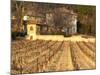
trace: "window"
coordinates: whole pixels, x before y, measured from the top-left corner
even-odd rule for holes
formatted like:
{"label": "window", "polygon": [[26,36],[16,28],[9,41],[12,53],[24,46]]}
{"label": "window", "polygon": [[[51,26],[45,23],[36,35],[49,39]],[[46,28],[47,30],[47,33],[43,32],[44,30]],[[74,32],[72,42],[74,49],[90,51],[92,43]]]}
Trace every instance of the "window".
{"label": "window", "polygon": [[31,25],[30,30],[33,31],[33,27]]}

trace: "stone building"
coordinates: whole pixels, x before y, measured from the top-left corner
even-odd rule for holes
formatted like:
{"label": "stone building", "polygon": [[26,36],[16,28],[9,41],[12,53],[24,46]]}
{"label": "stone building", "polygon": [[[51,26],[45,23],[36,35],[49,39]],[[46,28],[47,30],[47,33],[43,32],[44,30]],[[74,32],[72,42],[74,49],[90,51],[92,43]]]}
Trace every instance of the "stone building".
{"label": "stone building", "polygon": [[[65,35],[67,36],[72,35],[77,33],[77,14],[75,13],[71,10],[67,9],[65,5],[63,6],[59,5],[47,4],[44,3],[43,5],[41,2],[41,5],[37,3],[31,3],[31,4],[27,2],[25,2],[27,3],[23,5],[25,5],[24,8],[24,12],[23,16],[24,15],[26,15],[25,18],[27,17],[27,19],[25,19],[23,19],[23,26],[18,25],[21,27],[22,31],[22,32],[26,32],[28,37],[28,38],[33,39],[31,38],[36,38],[35,34],[36,35]],[[17,28],[13,25],[19,26],[16,24],[15,23],[12,19],[13,23],[12,21],[12,29],[15,28]],[[14,11],[12,16],[15,16],[16,12],[15,13]],[[16,15],[15,19],[17,17]]]}
{"label": "stone building", "polygon": [[[64,21],[62,21],[66,23],[61,23],[65,25],[58,26],[60,25],[56,26],[55,26],[55,22],[54,17],[55,14],[51,12],[52,13],[48,12],[50,13],[46,13],[44,17],[43,15],[39,16],[35,15],[37,16],[30,16],[30,17],[27,21],[27,38],[30,39],[36,39],[36,35],[53,35],[54,32],[58,30],[59,31],[64,35],[68,36],[71,35],[78,33],[77,32],[77,15],[73,13],[62,13],[62,14],[64,17]],[[49,32],[53,31],[52,32],[52,33]],[[62,34],[57,34],[60,35]],[[56,27],[56,30],[55,28]]]}

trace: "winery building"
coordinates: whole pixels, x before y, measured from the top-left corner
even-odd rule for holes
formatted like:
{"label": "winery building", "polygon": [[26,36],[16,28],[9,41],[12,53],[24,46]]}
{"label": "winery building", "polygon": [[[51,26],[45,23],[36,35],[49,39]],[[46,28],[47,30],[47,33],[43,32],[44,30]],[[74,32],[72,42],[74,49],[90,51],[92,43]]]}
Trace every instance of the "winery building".
{"label": "winery building", "polygon": [[[64,7],[55,7],[52,9],[47,8],[50,10],[43,10],[42,7],[39,7],[39,9],[35,11],[34,9],[28,8],[31,6],[27,6],[25,7],[29,10],[24,10],[25,13],[23,17],[23,26],[21,26],[22,32],[26,32],[26,37],[29,39],[36,39],[37,37],[37,35],[60,35],[64,36],[62,35],[67,36],[72,35],[77,33],[77,14],[75,13],[71,10],[67,9]],[[16,29],[18,23],[14,24],[13,22],[16,20],[16,16],[14,15],[12,15],[12,25],[12,29],[14,29],[13,27],[15,27],[15,29]],[[33,6],[32,6],[33,8],[35,7]],[[15,24],[16,26],[14,26]]]}
{"label": "winery building", "polygon": [[55,25],[55,19],[54,21],[55,17],[54,17],[56,14],[52,12],[48,12],[43,15],[43,14],[36,15],[32,16],[33,15],[29,16],[26,17],[28,17],[27,22],[27,24],[25,28],[28,28],[23,30],[27,30],[27,38],[33,40],[31,39],[36,39],[37,37],[37,35],[63,35],[67,36],[72,35],[77,33],[77,15],[76,14],[72,12],[68,12],[68,9],[67,12],[62,12],[62,15],[61,15],[64,19],[64,21],[62,21],[66,23],[62,23],[60,23],[65,25]]}

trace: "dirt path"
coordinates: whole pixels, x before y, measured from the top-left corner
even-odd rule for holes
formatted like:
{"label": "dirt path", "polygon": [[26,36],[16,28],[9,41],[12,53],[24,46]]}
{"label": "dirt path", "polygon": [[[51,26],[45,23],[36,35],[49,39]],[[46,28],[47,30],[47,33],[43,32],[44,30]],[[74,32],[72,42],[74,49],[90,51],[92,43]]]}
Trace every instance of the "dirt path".
{"label": "dirt path", "polygon": [[70,47],[68,43],[69,42],[65,42],[64,49],[62,53],[62,55],[57,65],[57,71],[61,71],[72,70],[74,69],[72,63],[72,59],[71,61],[72,57],[71,59]]}

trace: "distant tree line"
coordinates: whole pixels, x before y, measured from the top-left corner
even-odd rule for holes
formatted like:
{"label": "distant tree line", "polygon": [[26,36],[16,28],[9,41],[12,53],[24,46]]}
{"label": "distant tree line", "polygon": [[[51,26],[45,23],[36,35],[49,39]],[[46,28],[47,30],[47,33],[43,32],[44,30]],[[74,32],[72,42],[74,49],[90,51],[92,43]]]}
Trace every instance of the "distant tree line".
{"label": "distant tree line", "polygon": [[77,21],[78,28],[78,32],[81,33],[91,35],[96,35],[96,6],[90,6],[78,5],[74,5],[73,7],[72,5],[72,9],[78,14],[78,23]]}

